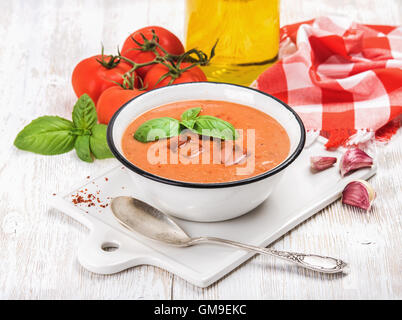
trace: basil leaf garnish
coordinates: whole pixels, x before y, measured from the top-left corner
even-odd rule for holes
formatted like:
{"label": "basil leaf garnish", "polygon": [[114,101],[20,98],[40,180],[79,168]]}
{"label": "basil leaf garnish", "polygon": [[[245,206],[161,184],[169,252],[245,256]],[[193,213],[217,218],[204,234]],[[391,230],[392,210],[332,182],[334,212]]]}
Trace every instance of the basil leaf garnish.
{"label": "basil leaf garnish", "polygon": [[97,115],[94,102],[92,100],[87,94],[83,94],[78,100],[75,105],[73,109],[72,115],[72,119],[75,127],[81,129],[91,129],[97,122]]}
{"label": "basil leaf garnish", "polygon": [[195,124],[192,130],[201,135],[209,136],[225,140],[235,140],[237,136],[236,131],[232,124],[219,118],[213,116],[205,115],[198,116],[195,121]]}
{"label": "basil leaf garnish", "polygon": [[139,141],[144,143],[147,142],[155,141],[160,139],[167,138],[179,135],[180,124],[178,120],[168,117],[163,117],[161,118],[157,118],[147,121],[140,126],[136,131],[134,135],[134,138]]}
{"label": "basil leaf garnish", "polygon": [[187,128],[191,130],[191,128],[192,130],[194,126],[196,121],[193,119],[189,119],[191,120],[184,120],[180,121],[180,124]]}
{"label": "basil leaf garnish", "polygon": [[108,146],[106,138],[107,126],[103,124],[95,124],[92,129],[92,133],[89,139],[90,145],[90,149],[96,159],[103,159],[110,158],[114,157]]}
{"label": "basil leaf garnish", "polygon": [[34,120],[23,129],[17,136],[14,142],[15,146],[20,149],[44,155],[55,155],[64,153],[70,151],[74,148],[76,137],[72,132],[74,126],[72,122],[57,116],[43,116]]}
{"label": "basil leaf garnish", "polygon": [[182,121],[191,120],[195,120],[201,111],[201,107],[195,107],[197,108],[192,108],[187,110],[181,115],[181,119]]}
{"label": "basil leaf garnish", "polygon": [[86,162],[92,162],[94,161],[91,155],[90,146],[90,136],[88,135],[80,135],[82,136],[77,136],[74,147],[79,158],[82,160]]}
{"label": "basil leaf garnish", "polygon": [[180,122],[175,119],[167,117],[158,118],[150,120],[142,124],[137,130],[134,135],[135,139],[142,142],[149,142],[164,138],[176,136],[180,134],[180,126],[187,128],[200,135],[209,136],[225,140],[233,140],[237,138],[237,133],[234,127],[228,122],[213,116],[204,115],[198,116],[201,111],[201,107],[197,107],[189,109],[182,113]]}

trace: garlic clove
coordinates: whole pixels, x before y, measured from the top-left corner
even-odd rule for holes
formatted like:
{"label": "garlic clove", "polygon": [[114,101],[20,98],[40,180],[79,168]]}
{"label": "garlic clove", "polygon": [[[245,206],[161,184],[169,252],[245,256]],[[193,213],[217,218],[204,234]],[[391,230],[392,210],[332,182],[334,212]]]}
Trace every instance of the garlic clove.
{"label": "garlic clove", "polygon": [[373,165],[373,159],[366,153],[362,150],[358,148],[351,148],[346,151],[343,155],[340,162],[340,169],[341,175],[342,177],[349,173],[350,172],[361,168],[370,167]]}
{"label": "garlic clove", "polygon": [[336,157],[329,157],[317,156],[313,156],[311,157],[310,158],[310,164],[312,169],[316,171],[321,171],[333,166],[334,163],[336,163],[337,159]]}
{"label": "garlic clove", "polygon": [[357,207],[367,211],[370,209],[372,202],[375,198],[376,194],[374,190],[370,184],[366,181],[362,180],[354,180],[347,184],[342,193],[342,203]]}

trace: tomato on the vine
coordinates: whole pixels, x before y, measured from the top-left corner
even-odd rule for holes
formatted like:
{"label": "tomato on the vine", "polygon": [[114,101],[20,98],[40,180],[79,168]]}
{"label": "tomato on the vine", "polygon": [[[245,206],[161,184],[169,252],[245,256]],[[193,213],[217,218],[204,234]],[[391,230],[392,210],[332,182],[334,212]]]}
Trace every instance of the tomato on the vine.
{"label": "tomato on the vine", "polygon": [[[154,26],[149,26],[138,30],[131,34],[125,41],[121,51],[121,55],[137,63],[145,63],[154,60],[156,56],[152,50],[156,50],[162,57],[166,54],[161,49],[153,44],[152,41],[145,41],[142,36],[142,35],[148,40],[152,40],[154,36],[153,31],[154,31],[158,44],[168,53],[174,55],[180,55],[185,52],[183,45],[179,39],[171,32],[162,27]],[[135,71],[143,78],[153,65],[143,66]]]}
{"label": "tomato on the vine", "polygon": [[[120,83],[124,82],[122,76],[131,69],[131,65],[123,61],[118,61],[115,57],[109,56],[97,55],[83,60],[77,64],[72,74],[72,86],[78,98],[85,93],[89,95],[94,102],[96,104],[99,97],[103,91],[112,86],[116,86],[115,82]],[[98,62],[103,60],[103,63]]]}
{"label": "tomato on the vine", "polygon": [[[187,70],[182,70],[192,65],[190,63],[181,63],[180,66],[179,71],[177,75],[173,72],[169,70],[169,68],[164,65],[160,64],[155,65],[149,70],[144,79],[144,87],[148,89],[152,89],[169,85],[170,84],[193,82],[207,81],[207,78],[202,70],[197,66],[192,67]],[[162,76],[164,79],[160,80]],[[169,74],[166,76],[164,75]]]}
{"label": "tomato on the vine", "polygon": [[96,107],[99,122],[104,124],[108,124],[113,115],[120,107],[133,98],[145,92],[135,88],[133,89],[126,89],[120,86],[116,85],[105,90],[101,95],[98,100]]}

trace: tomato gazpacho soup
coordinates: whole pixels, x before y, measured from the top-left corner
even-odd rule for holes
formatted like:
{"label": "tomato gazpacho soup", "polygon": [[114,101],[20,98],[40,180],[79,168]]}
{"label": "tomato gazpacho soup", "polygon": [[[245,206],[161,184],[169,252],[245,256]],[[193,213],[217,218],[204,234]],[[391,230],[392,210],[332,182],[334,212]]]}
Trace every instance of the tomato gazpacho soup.
{"label": "tomato gazpacho soup", "polygon": [[[125,131],[122,138],[122,151],[127,160],[139,168],[156,176],[178,181],[198,183],[220,183],[241,180],[262,174],[278,165],[287,158],[290,148],[290,140],[285,130],[276,120],[265,113],[249,106],[224,101],[206,100],[192,100],[175,102],[154,108],[137,117],[128,127]],[[150,128],[157,128],[158,134],[149,137]],[[226,132],[220,136],[219,132]]]}

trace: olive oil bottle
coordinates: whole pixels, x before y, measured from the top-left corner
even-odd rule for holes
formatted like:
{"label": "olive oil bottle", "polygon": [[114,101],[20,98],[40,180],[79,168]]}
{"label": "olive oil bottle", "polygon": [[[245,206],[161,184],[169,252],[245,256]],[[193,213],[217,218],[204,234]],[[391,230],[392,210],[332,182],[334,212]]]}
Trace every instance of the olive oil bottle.
{"label": "olive oil bottle", "polygon": [[258,76],[262,72],[276,60],[279,47],[279,0],[186,0],[186,49],[197,48],[209,53],[214,44],[218,40],[215,52],[216,54],[209,65],[202,68],[210,81],[226,82],[246,85],[250,85]]}

